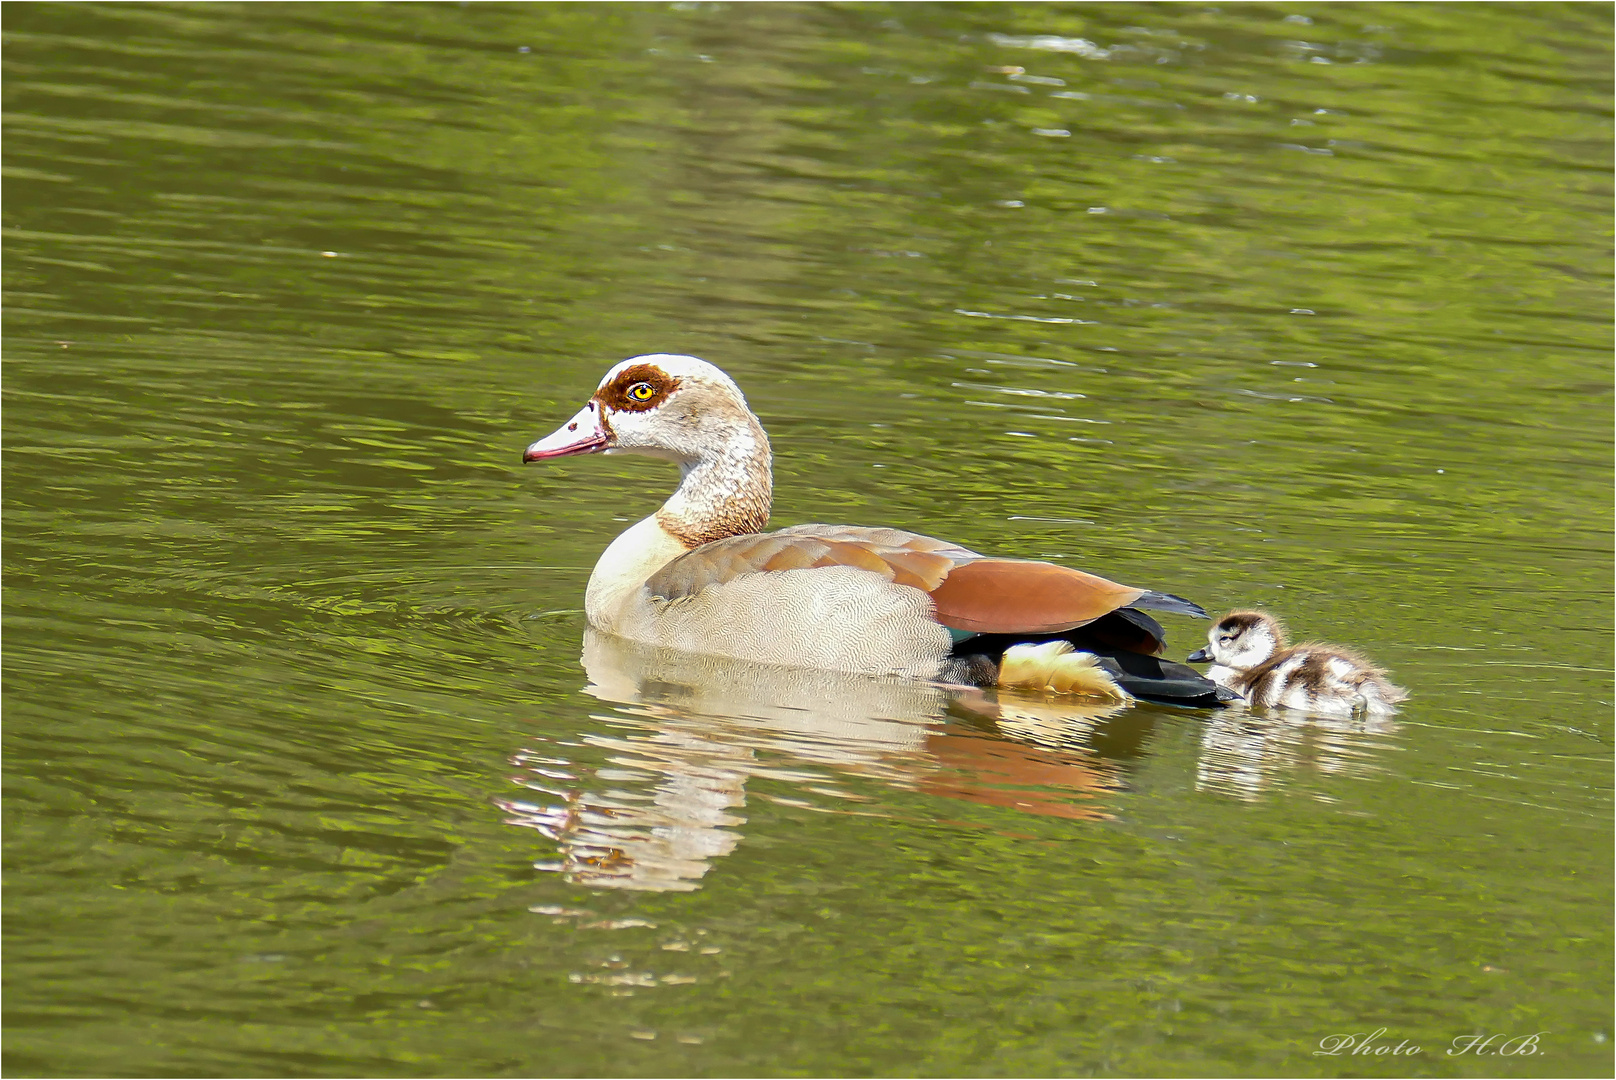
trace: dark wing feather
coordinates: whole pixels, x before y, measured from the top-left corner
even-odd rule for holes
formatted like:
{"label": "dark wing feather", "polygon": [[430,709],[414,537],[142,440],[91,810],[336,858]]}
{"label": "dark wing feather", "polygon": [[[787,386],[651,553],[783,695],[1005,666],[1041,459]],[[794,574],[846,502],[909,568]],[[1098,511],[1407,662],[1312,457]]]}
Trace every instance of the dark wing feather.
{"label": "dark wing feather", "polygon": [[1199,618],[1209,618],[1207,612],[1197,604],[1176,595],[1147,590],[1132,604],[1133,607],[1188,615]]}
{"label": "dark wing feather", "polygon": [[1099,665],[1110,673],[1118,683],[1138,698],[1160,702],[1198,707],[1219,707],[1232,696],[1197,671],[1182,664],[1128,651],[1094,650],[1100,657]]}
{"label": "dark wing feather", "polygon": [[1101,646],[1153,655],[1162,655],[1166,646],[1165,630],[1154,618],[1133,607],[1125,607],[1111,613],[1080,629]]}

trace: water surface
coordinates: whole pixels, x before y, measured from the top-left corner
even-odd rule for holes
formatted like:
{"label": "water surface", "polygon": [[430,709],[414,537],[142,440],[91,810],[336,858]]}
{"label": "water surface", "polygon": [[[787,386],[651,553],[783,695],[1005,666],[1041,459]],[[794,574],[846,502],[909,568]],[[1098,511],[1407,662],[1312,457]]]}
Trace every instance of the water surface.
{"label": "water surface", "polygon": [[[149,5],[13,5],[6,14],[6,1059],[15,1075],[1606,1075],[1611,1067],[1610,8],[1601,5]],[[895,524],[1001,554],[1052,559],[1221,608],[1267,606],[1303,635],[1352,644],[1388,666],[1414,697],[1389,723],[1338,723],[1142,706],[1120,712],[656,655],[585,638],[581,592],[598,551],[672,488],[670,467],[614,457],[521,468],[520,449],[571,415],[613,361],[644,351],[695,352],[735,375],[775,442],[776,522]],[[1414,1057],[1315,1056],[1322,1038],[1379,1029],[1424,1048]],[[1456,1036],[1542,1034],[1535,1056],[1447,1055]],[[1172,655],[1195,649],[1205,625],[1171,618]]]}

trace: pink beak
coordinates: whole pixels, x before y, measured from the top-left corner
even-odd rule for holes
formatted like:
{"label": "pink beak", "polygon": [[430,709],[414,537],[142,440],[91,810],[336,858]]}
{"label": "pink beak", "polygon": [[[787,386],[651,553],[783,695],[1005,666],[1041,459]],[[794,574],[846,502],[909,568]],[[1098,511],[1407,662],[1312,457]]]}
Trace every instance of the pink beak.
{"label": "pink beak", "polygon": [[612,446],[612,441],[601,419],[598,403],[592,400],[569,421],[550,435],[530,445],[523,454],[524,463],[554,458],[602,452]]}

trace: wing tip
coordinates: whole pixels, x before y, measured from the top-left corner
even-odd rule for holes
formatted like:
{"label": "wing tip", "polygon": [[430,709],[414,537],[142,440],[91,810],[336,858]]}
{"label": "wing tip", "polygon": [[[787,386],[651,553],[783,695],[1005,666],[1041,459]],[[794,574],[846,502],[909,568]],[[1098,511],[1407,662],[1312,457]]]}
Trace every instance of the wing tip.
{"label": "wing tip", "polygon": [[1200,605],[1177,595],[1150,590],[1146,590],[1129,606],[1186,615],[1207,620],[1210,616]]}

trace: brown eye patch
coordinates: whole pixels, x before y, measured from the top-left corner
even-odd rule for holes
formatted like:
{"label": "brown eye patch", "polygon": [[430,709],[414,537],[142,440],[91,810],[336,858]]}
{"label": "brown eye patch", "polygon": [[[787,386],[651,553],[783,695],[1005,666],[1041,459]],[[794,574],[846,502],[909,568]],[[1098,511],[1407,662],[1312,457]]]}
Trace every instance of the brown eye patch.
{"label": "brown eye patch", "polygon": [[1218,631],[1231,634],[1238,634],[1256,627],[1262,619],[1261,615],[1255,612],[1242,612],[1229,613],[1215,626]]}
{"label": "brown eye patch", "polygon": [[660,405],[680,384],[679,380],[653,364],[638,364],[624,369],[608,384],[596,392],[595,399],[602,405],[613,410],[633,412],[650,410]]}

